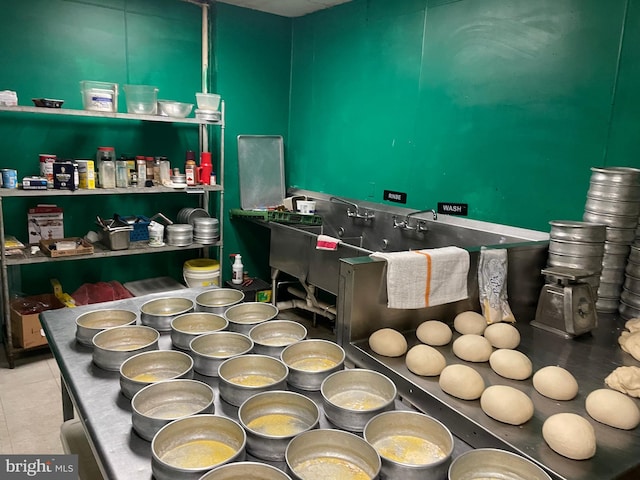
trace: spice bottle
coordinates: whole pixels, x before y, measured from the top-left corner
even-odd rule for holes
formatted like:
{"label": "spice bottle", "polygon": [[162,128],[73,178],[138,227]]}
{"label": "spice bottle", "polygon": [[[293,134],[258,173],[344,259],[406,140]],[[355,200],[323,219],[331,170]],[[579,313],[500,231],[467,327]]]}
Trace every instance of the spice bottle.
{"label": "spice bottle", "polygon": [[111,159],[107,157],[102,157],[100,164],[99,170],[100,188],[116,188],[116,169],[115,162]]}
{"label": "spice bottle", "polygon": [[95,173],[97,174],[96,182],[100,187],[107,188],[111,187],[103,187],[102,182],[100,178],[100,166],[101,162],[105,159],[115,161],[115,151],[114,147],[98,147],[96,155]]}
{"label": "spice bottle", "polygon": [[144,156],[140,155],[136,157],[136,162],[137,182],[137,186],[141,187],[145,187],[146,177],[146,161]]}
{"label": "spice bottle", "polygon": [[146,180],[154,180],[154,157],[147,157],[145,158],[146,162]]}
{"label": "spice bottle", "polygon": [[196,171],[195,152],[187,149],[185,157],[185,167],[186,185],[196,185]]}

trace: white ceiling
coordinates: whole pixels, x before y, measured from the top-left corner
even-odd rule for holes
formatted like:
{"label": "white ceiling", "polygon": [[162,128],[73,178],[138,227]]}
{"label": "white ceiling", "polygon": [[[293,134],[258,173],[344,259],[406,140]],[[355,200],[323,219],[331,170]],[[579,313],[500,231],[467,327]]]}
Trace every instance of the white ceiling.
{"label": "white ceiling", "polygon": [[349,2],[351,0],[217,0],[223,3],[229,4],[287,17],[299,17],[313,12],[331,7],[340,4]]}

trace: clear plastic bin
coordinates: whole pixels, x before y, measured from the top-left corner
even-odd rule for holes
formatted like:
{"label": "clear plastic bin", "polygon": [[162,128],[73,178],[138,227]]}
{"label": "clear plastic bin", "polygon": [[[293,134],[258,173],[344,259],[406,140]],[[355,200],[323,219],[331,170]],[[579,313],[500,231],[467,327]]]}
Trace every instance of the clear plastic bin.
{"label": "clear plastic bin", "polygon": [[87,110],[107,112],[117,112],[118,108],[118,83],[113,83],[90,81],[80,81],[83,104],[83,108]]}
{"label": "clear plastic bin", "polygon": [[127,112],[135,114],[149,114],[153,115],[157,114],[157,98],[158,88],[146,85],[124,85],[124,89],[126,97]]}

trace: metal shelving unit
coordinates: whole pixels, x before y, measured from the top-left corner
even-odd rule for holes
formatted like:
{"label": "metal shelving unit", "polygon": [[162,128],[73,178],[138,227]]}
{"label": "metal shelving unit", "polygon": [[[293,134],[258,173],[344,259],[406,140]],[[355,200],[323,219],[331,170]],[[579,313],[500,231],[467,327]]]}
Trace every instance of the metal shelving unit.
{"label": "metal shelving unit", "polygon": [[[220,106],[220,119],[215,121],[192,118],[177,118],[154,115],[143,115],[123,113],[98,112],[82,110],[46,108],[22,106],[12,107],[0,106],[0,112],[21,115],[42,115],[69,116],[106,119],[198,125],[200,129],[200,147],[202,151],[208,150],[208,126],[216,126],[220,128],[220,141],[217,185],[200,185],[194,188],[178,189],[162,186],[130,188],[61,190],[38,190],[0,189],[0,273],[2,286],[1,295],[2,319],[4,323],[4,339],[6,354],[10,368],[14,368],[14,357],[29,349],[17,348],[13,345],[11,326],[9,280],[9,268],[19,268],[23,265],[53,262],[87,260],[131,255],[150,254],[189,249],[193,250],[200,249],[206,255],[208,248],[217,248],[221,271],[223,260],[224,166],[224,131],[225,105],[223,100]],[[5,255],[5,229],[4,202],[12,198],[27,197],[37,198],[42,197],[58,197],[109,195],[148,195],[150,194],[190,195],[195,194],[201,197],[201,205],[208,213],[210,204],[210,194],[218,194],[218,217],[220,221],[220,242],[209,245],[195,243],[185,247],[166,246],[158,247],[150,247],[143,242],[133,242],[128,250],[111,251],[94,243],[94,254],[51,258],[40,252],[32,253],[26,249],[24,255],[10,256]]]}

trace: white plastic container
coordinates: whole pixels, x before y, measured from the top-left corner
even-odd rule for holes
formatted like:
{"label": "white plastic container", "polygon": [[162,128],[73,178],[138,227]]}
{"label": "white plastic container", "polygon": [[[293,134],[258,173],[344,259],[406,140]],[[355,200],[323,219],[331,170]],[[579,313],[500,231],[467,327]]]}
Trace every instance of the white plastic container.
{"label": "white plastic container", "polygon": [[148,227],[149,239],[149,246],[156,247],[164,246],[164,225],[161,224],[154,221],[151,221]]}
{"label": "white plastic container", "polygon": [[83,104],[83,108],[87,110],[107,112],[117,112],[118,108],[118,83],[113,83],[90,81],[80,81]]}
{"label": "white plastic container", "polygon": [[199,287],[220,286],[220,265],[217,260],[201,258],[185,261],[183,269],[183,276],[186,286],[190,288]]}
{"label": "white plastic container", "polygon": [[220,103],[221,96],[217,94],[207,93],[196,93],[197,106],[199,110],[211,111],[213,112],[218,111]]}

